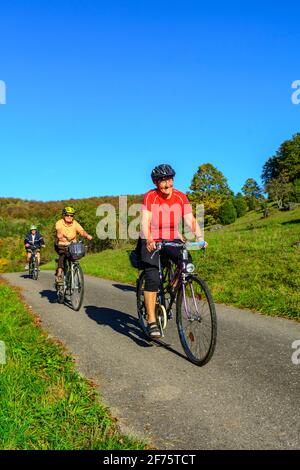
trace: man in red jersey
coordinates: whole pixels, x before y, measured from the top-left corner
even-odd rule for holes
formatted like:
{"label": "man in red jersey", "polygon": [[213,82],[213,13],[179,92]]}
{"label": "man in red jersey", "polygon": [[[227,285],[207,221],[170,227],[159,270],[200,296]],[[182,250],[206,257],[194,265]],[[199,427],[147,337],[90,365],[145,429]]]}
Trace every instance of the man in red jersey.
{"label": "man in red jersey", "polygon": [[[153,338],[158,338],[161,336],[160,331],[156,323],[155,310],[156,298],[159,286],[158,252],[151,258],[153,252],[156,248],[156,242],[164,240],[178,242],[183,241],[179,226],[183,219],[186,226],[195,234],[197,241],[203,240],[201,230],[199,225],[192,213],[192,208],[185,194],[177,190],[173,186],[173,179],[176,173],[171,166],[167,164],[163,164],[154,168],[151,174],[152,180],[156,188],[147,192],[144,197],[142,210],[141,225],[141,259],[145,268],[145,281],[144,296],[148,322],[149,326],[149,335]],[[180,249],[176,247],[165,247],[160,254],[165,258],[170,259],[177,264],[180,260]]]}

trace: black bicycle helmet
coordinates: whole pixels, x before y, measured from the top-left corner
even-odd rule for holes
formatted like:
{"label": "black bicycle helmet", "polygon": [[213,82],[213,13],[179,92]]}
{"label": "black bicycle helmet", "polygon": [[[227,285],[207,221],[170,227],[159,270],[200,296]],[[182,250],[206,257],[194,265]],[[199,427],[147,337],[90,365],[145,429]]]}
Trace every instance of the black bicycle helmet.
{"label": "black bicycle helmet", "polygon": [[172,167],[170,165],[166,164],[162,164],[157,166],[152,170],[151,175],[152,181],[155,183],[161,179],[168,177],[174,177],[176,173]]}

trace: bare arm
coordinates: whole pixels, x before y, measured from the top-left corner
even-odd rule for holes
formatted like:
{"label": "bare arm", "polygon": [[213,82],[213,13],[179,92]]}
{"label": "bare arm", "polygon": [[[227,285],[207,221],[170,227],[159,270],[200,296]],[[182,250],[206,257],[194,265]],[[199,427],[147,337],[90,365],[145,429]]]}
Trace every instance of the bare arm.
{"label": "bare arm", "polygon": [[150,211],[146,210],[142,210],[141,221],[141,238],[147,241],[147,247],[148,251],[154,251],[156,247],[156,245],[153,239],[151,232],[151,223],[152,215]]}
{"label": "bare arm", "polygon": [[192,213],[191,213],[184,215],[184,221],[185,223],[192,232],[194,233],[197,240],[203,240],[203,237],[201,229],[196,219]]}
{"label": "bare arm", "polygon": [[84,238],[89,239],[87,240],[92,240],[92,236],[87,233],[81,226],[79,223],[77,226],[77,232]]}

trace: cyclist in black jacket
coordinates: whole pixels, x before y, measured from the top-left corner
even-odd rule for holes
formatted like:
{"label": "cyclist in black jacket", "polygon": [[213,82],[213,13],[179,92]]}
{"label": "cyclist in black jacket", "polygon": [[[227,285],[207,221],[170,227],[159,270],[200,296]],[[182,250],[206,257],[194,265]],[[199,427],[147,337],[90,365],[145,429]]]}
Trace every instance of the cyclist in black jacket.
{"label": "cyclist in black jacket", "polygon": [[29,269],[29,263],[31,258],[32,250],[35,249],[37,254],[38,263],[40,264],[40,249],[41,247],[45,247],[45,243],[43,237],[37,229],[36,225],[32,225],[24,240],[24,243],[27,254],[27,263],[25,267],[25,271]]}

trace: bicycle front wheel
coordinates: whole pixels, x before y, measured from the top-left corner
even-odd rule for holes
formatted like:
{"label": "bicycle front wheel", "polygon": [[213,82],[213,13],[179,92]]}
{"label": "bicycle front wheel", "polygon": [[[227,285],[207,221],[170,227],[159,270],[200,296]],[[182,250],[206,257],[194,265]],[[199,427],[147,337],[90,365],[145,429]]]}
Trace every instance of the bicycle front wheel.
{"label": "bicycle front wheel", "polygon": [[33,278],[33,265],[31,261],[30,261],[29,265],[28,274],[29,278]]}
{"label": "bicycle front wheel", "polygon": [[136,290],[137,300],[137,310],[139,322],[143,331],[147,338],[149,338],[148,328],[147,315],[145,305],[144,294],[145,274],[144,270],[140,275],[137,281],[136,287],[137,291]]}
{"label": "bicycle front wheel", "polygon": [[178,332],[182,346],[189,360],[199,366],[205,365],[211,358],[215,350],[217,333],[217,321],[214,303],[209,290],[205,282],[196,276],[187,276],[186,282],[178,292],[176,306],[176,316]]}
{"label": "bicycle front wheel", "polygon": [[32,272],[32,276],[33,280],[37,280],[38,278],[38,273],[39,275],[38,268],[38,263],[36,259],[33,263]]}
{"label": "bicycle front wheel", "polygon": [[84,291],[84,277],[83,272],[81,266],[78,264],[74,266],[73,271],[73,280],[70,291],[70,300],[73,310],[78,311],[81,307],[83,301]]}
{"label": "bicycle front wheel", "polygon": [[56,287],[57,291],[57,300],[59,304],[63,304],[64,302],[65,294],[64,289],[64,285],[60,286],[58,286]]}

